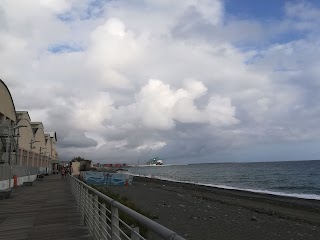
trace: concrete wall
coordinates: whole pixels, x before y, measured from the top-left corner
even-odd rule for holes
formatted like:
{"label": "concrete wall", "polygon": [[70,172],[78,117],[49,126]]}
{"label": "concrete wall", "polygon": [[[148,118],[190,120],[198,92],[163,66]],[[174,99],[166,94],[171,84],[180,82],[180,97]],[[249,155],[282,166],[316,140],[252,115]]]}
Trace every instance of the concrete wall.
{"label": "concrete wall", "polygon": [[123,186],[127,184],[133,185],[132,184],[133,176],[128,174],[118,173],[101,172],[89,171],[84,171],[80,173],[83,179],[87,184],[98,185],[106,185]]}
{"label": "concrete wall", "polygon": [[[31,175],[20,177],[17,178],[17,186],[21,186],[25,182],[35,181],[37,177],[37,175],[35,174],[33,175]],[[14,185],[14,180],[12,177],[10,185],[9,183],[9,179],[0,181],[0,190],[4,190],[10,188],[12,188]]]}
{"label": "concrete wall", "polygon": [[[20,166],[12,166],[12,175],[16,175],[17,177],[28,176],[30,171],[30,174],[38,174],[39,172],[39,168],[30,167]],[[10,172],[10,166],[8,165],[0,165],[0,180],[4,180],[9,178]]]}
{"label": "concrete wall", "polygon": [[[11,181],[11,188],[13,185],[13,177],[15,174],[18,178],[18,185],[22,185],[24,181],[34,181],[36,178],[37,174],[39,174],[39,168],[20,166],[12,166]],[[9,188],[10,165],[0,165],[0,190],[6,189]]]}
{"label": "concrete wall", "polygon": [[71,166],[72,168],[72,173],[73,177],[75,175],[80,175],[80,162],[72,162]]}

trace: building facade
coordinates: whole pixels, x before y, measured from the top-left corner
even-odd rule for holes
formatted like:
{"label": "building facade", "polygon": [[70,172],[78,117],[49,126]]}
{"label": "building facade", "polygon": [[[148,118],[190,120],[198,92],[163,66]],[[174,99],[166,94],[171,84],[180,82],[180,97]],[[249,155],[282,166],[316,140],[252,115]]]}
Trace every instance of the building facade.
{"label": "building facade", "polygon": [[45,132],[42,122],[32,122],[28,112],[26,111],[16,111],[13,99],[8,88],[2,80],[0,80],[0,167],[8,165],[32,168],[37,168],[41,172],[51,173],[57,162],[58,156],[56,148],[57,136],[56,132]]}

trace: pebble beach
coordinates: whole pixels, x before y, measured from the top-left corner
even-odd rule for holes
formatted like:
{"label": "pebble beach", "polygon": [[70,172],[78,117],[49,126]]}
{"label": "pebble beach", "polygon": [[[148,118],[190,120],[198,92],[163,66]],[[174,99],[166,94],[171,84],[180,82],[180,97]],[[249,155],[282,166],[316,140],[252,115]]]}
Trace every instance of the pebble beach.
{"label": "pebble beach", "polygon": [[[320,201],[278,196],[241,191],[202,186],[193,184],[172,182],[158,179],[139,177],[134,177],[131,187],[108,187],[114,192],[127,197],[131,200],[139,207],[157,216],[157,222],[176,232],[184,238],[197,240],[204,239],[223,239],[227,240],[246,239],[286,239],[290,240],[295,239],[320,239]],[[151,232],[148,239],[158,239]]]}

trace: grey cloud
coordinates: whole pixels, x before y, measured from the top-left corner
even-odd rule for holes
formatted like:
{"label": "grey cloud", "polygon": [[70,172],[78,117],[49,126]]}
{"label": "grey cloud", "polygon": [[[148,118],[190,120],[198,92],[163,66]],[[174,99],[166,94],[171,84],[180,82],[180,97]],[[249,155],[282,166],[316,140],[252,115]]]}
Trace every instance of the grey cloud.
{"label": "grey cloud", "polygon": [[[226,161],[237,156],[238,151],[250,155],[253,147],[274,142],[290,144],[294,142],[315,140],[319,137],[318,122],[320,118],[318,57],[319,53],[318,30],[313,30],[311,23],[291,18],[267,23],[245,19],[237,19],[227,15],[219,22],[208,20],[207,5],[200,5],[213,1],[199,1],[198,5],[192,6],[191,1],[181,1],[166,5],[169,1],[149,5],[148,0],[142,4],[150,10],[147,25],[140,4],[111,1],[102,6],[108,16],[98,14],[97,18],[79,22],[87,7],[85,3],[72,11],[72,22],[63,21],[39,6],[40,15],[26,9],[22,12],[12,9],[8,28],[0,28],[3,32],[0,51],[0,69],[12,92],[17,109],[29,110],[33,121],[44,121],[45,131],[57,131],[59,156],[64,159],[80,156],[102,162],[135,162],[157,156],[165,158],[167,163],[207,161]],[[46,49],[50,46],[65,42],[83,45],[82,52],[54,54]],[[207,89],[206,95],[191,100],[185,85],[188,79],[194,79],[202,83]],[[210,113],[218,115],[219,124],[213,125],[207,115],[203,115],[210,100],[214,95],[229,101],[231,106],[224,108],[222,100],[210,108]],[[13,31],[11,26],[16,18],[15,14],[29,17],[30,24],[28,29],[18,20]],[[159,82],[145,97],[140,94],[151,78]],[[298,41],[289,37],[288,33],[300,33],[304,28],[309,30],[299,37],[306,39]],[[161,128],[156,124],[163,118],[171,123]],[[295,23],[308,25],[298,31]],[[32,32],[41,33],[41,38],[33,37]],[[188,101],[179,101],[186,93]],[[275,43],[271,41],[282,37],[281,42]],[[228,121],[223,115],[239,121]],[[4,15],[0,12],[0,23]],[[248,51],[241,43],[250,47]],[[177,101],[181,104],[172,108]],[[166,87],[170,90],[160,92]]]}
{"label": "grey cloud", "polygon": [[63,148],[82,148],[95,147],[99,144],[94,139],[88,138],[83,134],[78,134],[80,135],[73,135],[60,139],[58,143],[58,147]]}
{"label": "grey cloud", "polygon": [[212,43],[212,41],[217,42],[225,42],[226,40],[234,43],[238,43],[243,42],[250,43],[260,41],[266,36],[265,32],[264,32],[260,23],[254,21],[239,19],[229,21],[221,23],[217,25],[212,24],[202,17],[201,13],[194,7],[191,7],[178,19],[176,24],[171,30],[172,35],[180,39],[185,39],[204,40]]}

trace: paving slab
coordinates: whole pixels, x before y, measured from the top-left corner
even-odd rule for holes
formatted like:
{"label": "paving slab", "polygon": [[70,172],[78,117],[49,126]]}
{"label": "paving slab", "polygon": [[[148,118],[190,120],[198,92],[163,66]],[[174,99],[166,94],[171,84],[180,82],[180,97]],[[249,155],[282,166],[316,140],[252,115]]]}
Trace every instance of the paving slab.
{"label": "paving slab", "polygon": [[75,239],[84,240],[90,240],[92,239],[86,226],[81,222],[81,218],[70,190],[66,179],[62,180],[59,175],[45,176],[43,181],[35,181],[32,186],[24,186],[15,188],[11,194],[9,199],[0,200],[0,240],[36,240],[40,239],[49,240],[61,239],[66,240],[71,240]]}

